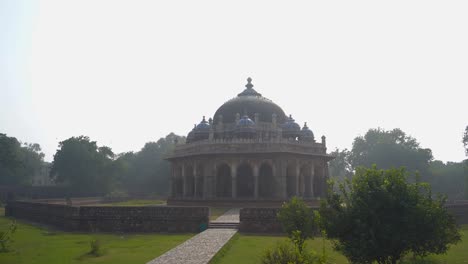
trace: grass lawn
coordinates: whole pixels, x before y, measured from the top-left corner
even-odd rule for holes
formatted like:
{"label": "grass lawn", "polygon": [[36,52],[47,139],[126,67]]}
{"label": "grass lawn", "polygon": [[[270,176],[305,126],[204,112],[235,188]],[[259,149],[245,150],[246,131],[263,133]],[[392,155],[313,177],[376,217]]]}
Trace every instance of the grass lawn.
{"label": "grass lawn", "polygon": [[143,199],[132,199],[134,200],[130,200],[121,202],[110,203],[96,204],[96,206],[141,206],[158,205],[162,205],[166,204],[166,201],[164,200],[157,200],[147,199],[149,200]]}
{"label": "grass lawn", "polygon": [[[11,252],[4,253],[0,253],[0,263],[5,264],[19,264],[26,263],[31,264],[38,263],[57,264],[80,263],[110,263],[114,264],[121,263],[144,263],[160,255],[191,237],[194,234],[136,234],[126,235],[104,234],[82,233],[68,233],[41,228],[19,221],[18,222],[18,229],[13,235],[13,242],[11,246]],[[90,249],[90,240],[95,239],[100,240],[105,254],[99,257],[91,257],[86,254]],[[3,216],[3,209],[0,212],[0,230],[5,230],[11,220]]]}
{"label": "grass lawn", "polygon": [[[266,249],[274,247],[276,243],[286,240],[287,238],[283,236],[264,236],[241,234],[239,234],[234,236],[232,240],[215,257],[212,263],[220,264],[241,263],[245,264],[254,263],[260,263],[260,258]],[[462,226],[462,241],[456,245],[451,247],[446,255],[432,256],[427,257],[424,262],[416,262],[419,264],[427,263],[428,264],[447,264],[468,263],[468,225]],[[340,254],[340,253],[333,251],[331,241],[325,240],[325,249],[331,261],[331,263],[342,264],[348,263],[345,257]],[[322,238],[316,238],[313,240],[307,240],[307,247],[320,253],[323,247],[323,242]],[[415,263],[411,261],[407,261],[406,264]]]}

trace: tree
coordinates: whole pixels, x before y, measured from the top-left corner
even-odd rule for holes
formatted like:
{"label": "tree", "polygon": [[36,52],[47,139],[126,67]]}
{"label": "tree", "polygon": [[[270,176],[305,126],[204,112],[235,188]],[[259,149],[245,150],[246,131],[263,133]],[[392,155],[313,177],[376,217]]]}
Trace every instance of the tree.
{"label": "tree", "polygon": [[462,142],[464,145],[465,150],[465,154],[468,156],[468,124],[465,129],[465,131],[463,137]]}
{"label": "tree", "polygon": [[348,178],[352,176],[353,170],[350,160],[351,153],[349,150],[345,149],[340,151],[339,149],[336,149],[329,154],[335,157],[335,158],[329,162],[329,166],[330,176],[341,180]]}
{"label": "tree", "polygon": [[433,187],[433,191],[441,193],[446,194],[449,199],[454,200],[460,200],[465,198],[465,188],[464,184],[465,180],[465,175],[464,166],[463,162],[450,162],[444,163],[438,160],[434,160],[430,164],[429,170],[431,175],[431,184]]}
{"label": "tree", "polygon": [[165,155],[171,152],[175,145],[175,141],[183,142],[185,139],[170,132],[165,138],[161,138],[156,142],[149,142],[137,153],[130,152],[122,154],[117,158],[118,165],[121,169],[119,178],[122,180],[123,185],[130,193],[137,194],[155,194],[164,195],[168,194],[169,189],[170,170],[170,166],[168,162],[164,160]]}
{"label": "tree", "polygon": [[308,207],[303,200],[297,197],[292,197],[290,201],[283,204],[277,216],[283,228],[283,230],[287,233],[289,238],[294,242],[298,249],[300,253],[302,253],[304,244],[306,239],[312,237],[315,229],[315,224],[314,222],[312,209]]}
{"label": "tree", "polygon": [[89,137],[83,136],[72,137],[59,143],[59,149],[54,156],[53,162],[51,168],[50,175],[56,182],[66,184],[79,193],[84,194],[92,194],[105,193],[113,188],[115,171],[112,161],[114,155],[110,148],[106,147],[97,147],[96,141],[90,141]]}
{"label": "tree", "polygon": [[[387,131],[382,129],[371,129],[366,133],[364,137],[359,137],[355,138],[351,152],[350,159],[353,169],[360,166],[369,167],[375,164],[379,167],[385,169],[404,166],[410,171],[419,171],[424,177],[428,177],[429,164],[433,157],[430,149],[421,148],[416,139],[407,135],[399,128]],[[424,179],[428,181],[429,179]]]}
{"label": "tree", "polygon": [[408,183],[408,174],[404,168],[398,169],[378,170],[375,165],[371,168],[358,168],[352,180],[348,180],[340,184],[340,191],[335,191],[331,188],[320,208],[321,220],[321,226],[326,231],[327,237],[336,241],[334,247],[345,255],[351,263],[396,263],[406,254],[411,252],[417,256],[425,256],[431,253],[439,254],[447,251],[449,245],[457,243],[461,238],[453,216],[449,214],[444,205],[446,200],[441,197],[433,198],[429,185],[421,183],[417,180],[412,183]]}
{"label": "tree", "polygon": [[25,185],[30,185],[35,174],[39,172],[43,163],[44,154],[41,151],[40,144],[31,144],[25,143],[23,144],[13,137],[9,137],[5,134],[0,134],[0,184],[11,185],[16,185],[20,184]]}

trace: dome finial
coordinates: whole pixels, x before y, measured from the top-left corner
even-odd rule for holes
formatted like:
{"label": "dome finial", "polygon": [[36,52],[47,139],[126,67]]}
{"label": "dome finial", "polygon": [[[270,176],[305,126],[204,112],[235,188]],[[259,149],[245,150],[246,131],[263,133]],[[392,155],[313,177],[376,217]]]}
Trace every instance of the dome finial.
{"label": "dome finial", "polygon": [[254,85],[251,83],[252,79],[253,78],[249,77],[248,76],[247,81],[248,83],[244,86],[248,89],[252,89]]}

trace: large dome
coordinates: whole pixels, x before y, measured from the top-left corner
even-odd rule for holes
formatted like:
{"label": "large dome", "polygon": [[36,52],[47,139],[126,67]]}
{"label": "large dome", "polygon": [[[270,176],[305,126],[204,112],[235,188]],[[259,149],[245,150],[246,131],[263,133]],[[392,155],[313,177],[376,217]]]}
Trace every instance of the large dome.
{"label": "large dome", "polygon": [[222,123],[235,123],[237,113],[241,116],[246,115],[252,118],[258,113],[260,122],[272,122],[272,115],[276,114],[278,123],[282,123],[286,120],[286,116],[283,110],[276,104],[270,100],[264,97],[253,89],[253,85],[251,83],[251,78],[247,78],[247,82],[246,89],[236,97],[226,102],[215,112],[214,119],[215,123],[219,122],[220,115],[222,115]]}

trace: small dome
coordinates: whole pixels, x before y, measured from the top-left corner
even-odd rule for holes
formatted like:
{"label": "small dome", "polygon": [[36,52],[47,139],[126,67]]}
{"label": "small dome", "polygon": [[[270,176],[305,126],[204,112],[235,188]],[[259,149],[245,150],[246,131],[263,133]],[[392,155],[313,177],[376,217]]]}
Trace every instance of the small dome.
{"label": "small dome", "polygon": [[237,123],[235,127],[235,131],[234,131],[238,137],[245,138],[243,137],[248,137],[250,138],[256,133],[255,122],[250,119],[247,115],[244,115]]}
{"label": "small dome", "polygon": [[288,138],[295,138],[300,136],[301,129],[300,127],[295,121],[292,117],[291,114],[286,120],[286,122],[282,125],[283,133],[283,137]]}
{"label": "small dome", "polygon": [[301,131],[301,134],[300,139],[304,141],[315,141],[313,132],[309,128],[307,125],[307,121],[306,123],[305,121],[304,126]]}
{"label": "small dome", "polygon": [[186,143],[190,143],[194,141],[195,137],[195,132],[194,132],[196,128],[197,125],[195,124],[193,129],[189,132],[186,139]]}
{"label": "small dome", "polygon": [[203,118],[201,122],[197,125],[195,129],[197,133],[198,132],[209,132],[209,131],[211,127],[211,126],[208,121],[205,120],[205,116],[203,116]]}

